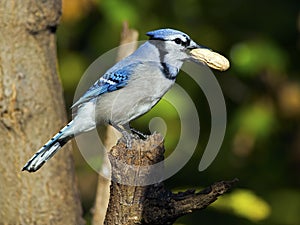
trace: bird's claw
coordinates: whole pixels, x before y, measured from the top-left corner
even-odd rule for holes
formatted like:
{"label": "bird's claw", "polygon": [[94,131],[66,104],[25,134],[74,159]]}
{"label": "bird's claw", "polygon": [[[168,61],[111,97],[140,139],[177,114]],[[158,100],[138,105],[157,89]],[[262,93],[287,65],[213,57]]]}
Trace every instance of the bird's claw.
{"label": "bird's claw", "polygon": [[134,128],[130,127],[131,132],[139,136],[141,139],[146,140],[147,139],[147,135],[143,134],[141,131],[137,130]]}
{"label": "bird's claw", "polygon": [[109,124],[112,126],[122,134],[122,141],[126,143],[126,147],[129,149],[133,148],[132,147],[132,140],[134,139],[138,139],[139,137],[143,139],[147,139],[147,135],[145,135],[141,132],[129,126],[129,124],[127,124],[128,130],[129,130],[133,133],[129,133],[127,130],[111,121],[109,121]]}
{"label": "bird's claw", "polygon": [[126,147],[129,149],[133,148],[132,147],[133,138],[134,139],[138,138],[137,137],[136,135],[129,133],[127,131],[123,131],[125,132],[122,132],[122,138],[125,143],[126,143]]}

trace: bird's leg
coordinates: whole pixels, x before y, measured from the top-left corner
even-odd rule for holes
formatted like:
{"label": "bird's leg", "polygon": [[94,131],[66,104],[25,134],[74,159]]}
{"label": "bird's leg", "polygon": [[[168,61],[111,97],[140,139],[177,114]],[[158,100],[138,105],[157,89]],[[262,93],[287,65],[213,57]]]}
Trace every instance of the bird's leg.
{"label": "bird's leg", "polygon": [[115,128],[115,129],[121,133],[123,138],[125,139],[126,143],[126,147],[130,149],[132,144],[132,137],[130,133],[125,129],[111,121],[109,121],[109,124]]}
{"label": "bird's leg", "polygon": [[135,133],[136,134],[142,139],[144,140],[147,139],[147,135],[143,134],[141,131],[134,129],[136,128],[130,127],[131,132]]}
{"label": "bird's leg", "polygon": [[135,134],[134,138],[137,134],[138,137],[144,140],[147,139],[147,135],[143,134],[142,132],[135,129],[136,128],[131,127],[129,123],[123,125],[125,129],[129,130],[131,131],[134,136]]}

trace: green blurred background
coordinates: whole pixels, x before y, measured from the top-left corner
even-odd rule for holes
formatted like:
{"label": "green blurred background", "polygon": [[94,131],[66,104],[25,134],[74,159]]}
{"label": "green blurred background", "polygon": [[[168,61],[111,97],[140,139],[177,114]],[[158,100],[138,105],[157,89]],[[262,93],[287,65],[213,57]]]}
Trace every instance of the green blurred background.
{"label": "green blurred background", "polygon": [[[231,69],[222,73],[214,71],[223,91],[227,107],[228,119],[226,135],[220,152],[211,166],[203,172],[198,172],[197,167],[207,142],[210,130],[210,113],[206,98],[199,87],[183,74],[179,75],[177,82],[188,92],[198,109],[201,126],[200,142],[194,156],[180,172],[165,182],[174,191],[189,188],[199,189],[216,181],[237,177],[240,181],[234,191],[223,197],[205,210],[188,215],[179,219],[176,224],[247,224],[300,225],[300,97],[300,59],[300,5],[298,0],[270,0],[262,1],[254,0],[232,1],[210,0],[149,0],[63,0],[63,15],[61,24],[58,30],[58,50],[60,75],[64,86],[67,109],[72,105],[75,88],[85,70],[95,59],[107,51],[118,46],[123,21],[128,21],[129,25],[139,31],[141,40],[147,40],[145,33],[151,30],[168,27],[182,30],[191,36],[196,42],[209,47],[225,55],[231,61]],[[85,216],[89,221],[96,191],[97,175],[80,156],[79,152],[75,151],[76,164]],[[178,119],[176,113],[165,114],[171,110],[166,102],[162,101],[148,114],[134,122],[134,126],[147,133],[149,120],[153,116],[163,115],[168,128],[166,139],[167,155],[175,147],[178,140]]]}

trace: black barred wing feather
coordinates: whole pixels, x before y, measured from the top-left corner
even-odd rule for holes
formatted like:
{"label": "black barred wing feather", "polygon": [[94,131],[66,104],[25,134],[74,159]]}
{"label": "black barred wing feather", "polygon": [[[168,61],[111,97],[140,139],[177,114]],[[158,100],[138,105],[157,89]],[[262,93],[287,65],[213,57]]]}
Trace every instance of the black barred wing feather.
{"label": "black barred wing feather", "polygon": [[90,101],[105,93],[115,91],[126,86],[129,80],[131,75],[138,64],[138,63],[134,64],[131,64],[120,69],[114,72],[104,74],[101,78],[94,83],[77,102],[73,104],[72,108],[78,108],[82,104]]}

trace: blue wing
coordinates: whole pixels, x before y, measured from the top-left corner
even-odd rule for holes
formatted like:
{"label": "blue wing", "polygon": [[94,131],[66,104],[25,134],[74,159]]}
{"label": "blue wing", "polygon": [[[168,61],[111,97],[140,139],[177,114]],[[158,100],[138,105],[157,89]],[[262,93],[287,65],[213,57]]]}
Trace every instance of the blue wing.
{"label": "blue wing", "polygon": [[130,77],[138,63],[133,63],[135,64],[131,64],[113,72],[108,72],[106,73],[90,87],[82,97],[76,102],[75,102],[71,108],[79,107],[82,104],[96,98],[97,97],[105,93],[115,91],[126,86],[130,78]]}

